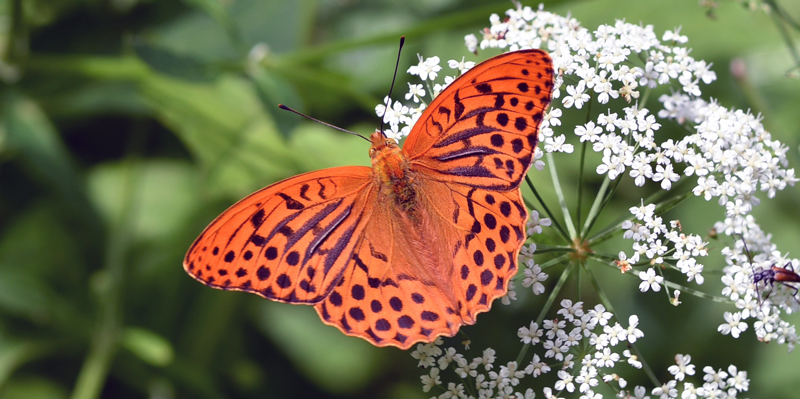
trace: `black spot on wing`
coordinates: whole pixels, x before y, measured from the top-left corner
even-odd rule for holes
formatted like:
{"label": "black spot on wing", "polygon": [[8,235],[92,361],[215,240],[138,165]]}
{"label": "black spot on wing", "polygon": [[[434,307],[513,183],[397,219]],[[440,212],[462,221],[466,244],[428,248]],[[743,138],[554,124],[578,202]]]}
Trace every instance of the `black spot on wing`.
{"label": "black spot on wing", "polygon": [[304,205],[290,196],[284,193],[278,193],[278,197],[279,196],[284,199],[287,209],[298,210],[303,209],[306,207]]}

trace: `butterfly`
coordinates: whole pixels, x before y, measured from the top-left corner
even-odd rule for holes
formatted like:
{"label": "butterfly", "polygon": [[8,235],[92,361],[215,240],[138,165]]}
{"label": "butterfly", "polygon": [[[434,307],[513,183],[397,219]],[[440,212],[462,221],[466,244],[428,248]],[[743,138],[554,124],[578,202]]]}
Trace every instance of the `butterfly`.
{"label": "butterfly", "polygon": [[216,218],[191,245],[184,259],[184,269],[195,279],[216,289],[250,292],[278,302],[313,305],[323,322],[379,346],[393,346],[406,349],[419,342],[431,342],[439,336],[454,336],[461,326],[475,323],[477,313],[488,311],[496,298],[506,295],[509,280],[516,274],[519,251],[525,240],[528,214],[521,197],[520,183],[531,165],[545,111],[552,99],[554,70],[548,53],[533,49],[502,54],[478,64],[451,83],[425,109],[402,146],[379,131],[372,134],[369,154],[373,167],[356,166],[338,167],[300,174],[264,188],[239,201]]}

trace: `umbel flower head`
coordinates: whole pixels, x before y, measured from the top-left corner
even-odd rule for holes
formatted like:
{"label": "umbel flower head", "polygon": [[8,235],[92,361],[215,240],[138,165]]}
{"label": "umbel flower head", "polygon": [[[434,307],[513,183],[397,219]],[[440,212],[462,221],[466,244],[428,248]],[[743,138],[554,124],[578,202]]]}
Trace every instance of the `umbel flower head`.
{"label": "umbel flower head", "polygon": [[[728,265],[721,269],[722,295],[732,306],[720,316],[719,332],[740,338],[751,324],[758,340],[786,344],[790,352],[797,341],[795,327],[781,317],[800,310],[796,291],[777,284],[771,291],[754,283],[753,274],[785,264],[798,271],[800,263],[781,254],[751,214],[755,207],[798,181],[786,158],[787,146],[772,138],[761,123],[761,117],[702,98],[702,87],[717,79],[711,64],[694,58],[680,29],[658,33],[651,27],[619,21],[590,31],[573,18],[519,5],[501,17],[493,14],[481,37],[469,34],[465,39],[468,52],[496,48],[505,51],[539,48],[549,51],[556,73],[553,101],[540,129],[541,143],[535,154],[534,167],[542,171],[547,165],[556,177],[552,153],[597,152],[598,165],[585,167],[604,179],[585,222],[572,220],[558,180],[554,178],[564,220],[559,222],[545,204],[533,211],[527,234],[553,233],[567,244],[548,248],[550,253],[564,253],[540,265],[534,261],[537,244],[525,245],[520,253],[521,270],[517,283],[537,296],[543,293],[552,267],[567,264],[552,292],[553,300],[569,276],[583,269],[592,279],[588,259],[616,267],[623,273],[639,275],[629,284],[643,295],[662,292],[677,307],[681,290],[699,292],[706,278],[704,259],[712,249],[702,235],[684,230],[679,220],[665,221],[661,215],[684,201],[708,201],[717,205],[716,235],[728,237],[729,245],[721,249]],[[535,321],[521,323],[517,336],[523,349],[516,361],[500,362],[491,348],[471,360],[454,348],[441,349],[442,341],[420,346],[412,353],[424,369],[423,388],[443,398],[534,397],[537,393],[547,398],[566,397],[601,398],[599,385],[612,386],[618,397],[642,398],[650,396],[665,398],[735,397],[749,387],[746,373],[730,365],[726,371],[706,366],[700,381],[690,355],[677,355],[668,382],[653,381],[653,388],[629,387],[623,376],[643,367],[642,358],[627,346],[647,339],[637,316],[612,314],[608,303],[593,306],[563,298],[556,318],[546,318],[547,307]],[[423,82],[409,85],[408,106],[387,101],[375,109],[389,126],[388,136],[399,139],[406,135],[425,107],[425,94],[434,96],[472,65],[461,60],[448,61],[449,70],[439,67],[439,57],[421,58],[419,64],[407,70]],[[626,220],[593,236],[589,235],[603,206],[612,199],[621,181],[627,178],[647,196],[646,186],[660,188],[662,200],[654,203],[642,198],[631,205]],[[614,257],[595,253],[590,247],[617,235],[631,243]],[[547,388],[523,389],[526,380],[553,374],[556,382]],[[563,115],[579,110],[586,116],[579,124]],[[661,134],[665,125],[683,131],[683,136]],[[517,297],[512,289],[505,304]]]}

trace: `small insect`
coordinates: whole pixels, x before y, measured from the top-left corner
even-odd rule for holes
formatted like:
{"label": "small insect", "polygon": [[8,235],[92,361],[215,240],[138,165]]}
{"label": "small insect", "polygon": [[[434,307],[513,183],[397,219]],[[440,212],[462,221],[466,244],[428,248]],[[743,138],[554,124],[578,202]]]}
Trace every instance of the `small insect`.
{"label": "small insect", "polygon": [[[759,267],[754,268],[753,281],[756,287],[756,293],[759,300],[759,305],[761,305],[762,297],[759,291],[759,283],[763,282],[765,287],[769,287],[769,292],[773,291],[775,283],[781,284],[793,291],[792,295],[796,301],[800,302],[797,297],[798,292],[798,288],[787,283],[800,283],[800,274],[796,273],[790,261],[784,267],[773,265],[767,269]],[[751,263],[753,262],[752,257],[743,238],[741,237],[745,250]],[[770,297],[767,293],[766,297]]]}

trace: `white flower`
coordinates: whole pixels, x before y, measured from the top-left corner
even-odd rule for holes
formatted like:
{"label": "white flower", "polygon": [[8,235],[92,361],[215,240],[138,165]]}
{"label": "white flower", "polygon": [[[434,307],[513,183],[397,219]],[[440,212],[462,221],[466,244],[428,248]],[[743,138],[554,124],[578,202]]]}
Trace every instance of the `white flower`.
{"label": "white flower", "polygon": [[439,376],[439,368],[431,368],[429,374],[423,375],[422,374],[421,379],[423,386],[423,392],[428,392],[432,388],[437,385],[441,385],[441,380]]}
{"label": "white flower", "polygon": [[741,314],[737,312],[737,313],[724,312],[724,316],[726,323],[722,324],[718,327],[718,331],[725,335],[731,334],[734,338],[738,338],[741,332],[745,331],[747,328],[747,323],[742,321],[741,320]]}
{"label": "white flower", "polygon": [[529,328],[523,327],[519,328],[518,335],[523,343],[535,345],[539,343],[540,339],[543,334],[543,330],[539,329],[538,324],[532,321]]}
{"label": "white flower", "polygon": [[474,53],[478,52],[477,51],[478,43],[477,37],[473,34],[469,34],[465,36],[465,43],[467,48],[469,52]]}
{"label": "white flower", "polygon": [[675,387],[677,383],[675,380],[670,380],[662,385],[661,387],[654,388],[651,393],[654,395],[658,395],[662,399],[674,398],[677,397],[678,393],[677,389]]}
{"label": "white flower", "polygon": [[557,311],[557,314],[561,315],[568,321],[573,321],[576,317],[579,318],[584,315],[583,306],[583,302],[578,302],[573,305],[572,301],[568,299],[563,299],[560,304],[563,307]]}
{"label": "white flower", "polygon": [[526,267],[524,270],[524,277],[522,285],[525,287],[530,287],[535,295],[539,295],[545,292],[545,288],[542,282],[547,280],[548,275],[542,271],[540,266],[534,263],[532,259],[531,259],[526,262]]}
{"label": "white flower", "polygon": [[413,98],[414,103],[419,103],[421,97],[424,97],[426,93],[421,84],[414,84],[408,83],[409,88],[409,92],[405,94],[405,99],[408,100]]}
{"label": "white flower", "polygon": [[567,86],[567,90],[568,96],[564,98],[562,102],[565,108],[571,108],[574,104],[575,108],[581,109],[584,103],[590,99],[590,96],[584,92],[586,88],[586,81],[581,80],[576,87],[571,85]]}
{"label": "white flower", "polygon": [[531,363],[526,367],[525,372],[532,375],[534,378],[539,376],[550,371],[550,367],[546,363],[541,361],[538,354],[534,354],[533,358]]}
{"label": "white flower", "polygon": [[656,165],[656,172],[653,176],[653,181],[655,182],[662,181],[661,185],[662,189],[666,190],[670,189],[673,182],[677,182],[681,176],[673,171],[673,166],[670,164],[665,167],[661,165]]}
{"label": "white flower", "polygon": [[559,391],[563,390],[567,390],[569,392],[574,392],[575,388],[574,382],[574,377],[567,372],[563,370],[559,370],[557,374],[560,379],[555,383],[554,388]]}
{"label": "white flower", "polygon": [[627,333],[627,341],[632,344],[636,342],[640,338],[644,336],[643,332],[637,328],[639,320],[637,315],[630,315],[629,318],[629,326],[626,331]]}
{"label": "white flower", "polygon": [[590,121],[584,125],[579,125],[575,127],[574,133],[580,137],[580,141],[583,142],[585,141],[594,142],[598,140],[600,136],[599,136],[603,131],[600,126],[596,126],[594,122]]}
{"label": "white flower", "polygon": [[747,377],[747,372],[743,371],[739,371],[733,364],[728,367],[728,373],[731,377],[726,380],[728,386],[733,388],[741,392],[749,390],[749,380]]}
{"label": "white flower", "polygon": [[441,66],[439,66],[440,61],[439,57],[436,56],[425,59],[423,59],[421,55],[418,54],[419,64],[415,66],[411,66],[407,71],[410,75],[418,75],[423,81],[430,79],[432,81],[436,79],[438,73],[441,69]]}
{"label": "white flower", "polygon": [[655,271],[652,267],[645,272],[640,272],[639,276],[642,282],[639,286],[640,292],[645,292],[651,289],[655,292],[659,292],[661,288],[660,284],[664,283],[663,282],[663,277],[656,275]]}
{"label": "white flower", "polygon": [[628,359],[627,362],[632,366],[638,369],[641,369],[643,365],[636,355],[632,355],[630,351],[630,350],[627,349],[623,351],[623,356],[624,356]]}
{"label": "white flower", "polygon": [[677,354],[675,358],[677,365],[670,366],[668,370],[671,374],[675,376],[676,380],[683,381],[687,374],[690,376],[695,374],[695,370],[694,365],[690,364],[691,360],[691,356],[687,355]]}
{"label": "white flower", "polygon": [[435,357],[441,353],[441,349],[433,344],[417,344],[416,348],[411,354],[412,357],[419,360],[418,367],[426,368],[435,366]]}
{"label": "white flower", "polygon": [[475,65],[475,62],[469,61],[465,61],[465,57],[462,57],[461,61],[451,60],[448,61],[448,66],[452,69],[458,69],[461,74],[465,73]]}
{"label": "white flower", "polygon": [[571,153],[575,150],[572,144],[565,144],[566,138],[564,135],[561,135],[556,137],[547,137],[545,140],[545,152],[558,152]]}
{"label": "white flower", "polygon": [[651,221],[653,217],[656,206],[655,204],[644,205],[643,199],[641,199],[641,205],[637,207],[632,207],[628,210],[639,220],[647,222]]}
{"label": "white flower", "polygon": [[527,234],[530,235],[537,234],[541,234],[542,230],[541,226],[549,227],[551,224],[551,219],[545,218],[540,219],[538,211],[533,210],[530,212],[530,216],[527,227]]}

